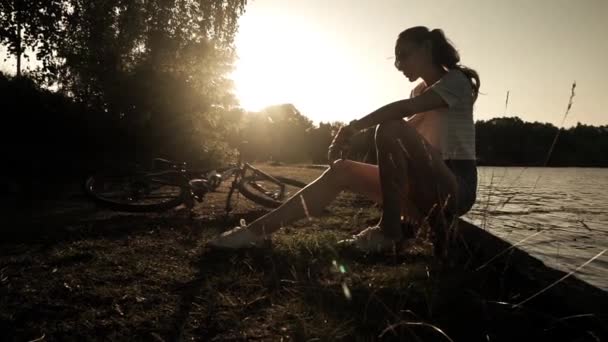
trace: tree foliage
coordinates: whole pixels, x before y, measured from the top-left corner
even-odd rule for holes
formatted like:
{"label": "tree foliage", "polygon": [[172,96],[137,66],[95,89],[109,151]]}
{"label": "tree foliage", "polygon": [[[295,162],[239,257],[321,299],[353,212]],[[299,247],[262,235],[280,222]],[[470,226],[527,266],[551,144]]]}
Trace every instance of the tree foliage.
{"label": "tree foliage", "polygon": [[[485,165],[567,166],[608,166],[608,126],[590,126],[579,123],[575,126],[568,129],[560,129],[548,123],[532,122],[525,122],[517,117],[503,117],[476,122],[476,141],[477,157],[480,164]],[[550,151],[551,143],[557,134],[559,134],[554,150]]]}
{"label": "tree foliage", "polygon": [[66,13],[65,28],[66,35],[59,46],[58,58],[64,63],[59,80],[76,98],[86,102],[95,100],[121,106],[115,88],[125,79],[146,74],[162,79],[167,74],[172,75],[201,93],[211,97],[210,101],[219,102],[218,94],[213,94],[212,88],[227,88],[222,76],[230,69],[234,56],[232,45],[237,26],[237,18],[244,12],[245,0],[217,0],[213,1],[195,0],[112,0],[104,1],[70,0],[70,10]]}
{"label": "tree foliage", "polygon": [[282,104],[268,107],[261,111],[256,113],[250,113],[244,117],[242,139],[247,142],[244,153],[249,160],[272,160],[288,162],[300,162],[310,159],[310,148],[312,144],[310,132],[313,127],[312,121],[303,115],[291,104]]}
{"label": "tree foliage", "polygon": [[56,44],[61,38],[61,19],[63,11],[64,2],[60,0],[1,0],[0,5],[0,44],[6,46],[8,53],[17,59],[17,75],[21,75],[21,58],[24,57],[29,60],[30,56],[26,54],[27,49],[36,53],[36,59],[42,62],[44,70],[50,64],[53,57],[53,52],[56,48]]}
{"label": "tree foliage", "polygon": [[21,24],[22,45],[36,50],[43,65],[28,75],[40,86],[51,86],[77,103],[90,115],[103,116],[110,124],[106,139],[121,142],[121,153],[130,154],[142,159],[154,155],[183,159],[213,159],[227,149],[224,139],[232,131],[242,114],[232,93],[232,84],[226,75],[231,71],[235,56],[233,42],[238,26],[238,18],[244,12],[246,0],[113,0],[98,1],[78,0],[16,0],[2,2],[0,17],[2,21],[1,41],[12,54],[19,50],[18,33]]}

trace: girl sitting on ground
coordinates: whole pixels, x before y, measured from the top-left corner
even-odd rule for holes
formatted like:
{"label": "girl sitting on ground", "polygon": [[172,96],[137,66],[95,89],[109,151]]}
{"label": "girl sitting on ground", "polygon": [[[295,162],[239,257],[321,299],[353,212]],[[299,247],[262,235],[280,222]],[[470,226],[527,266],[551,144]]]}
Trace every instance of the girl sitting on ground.
{"label": "girl sitting on ground", "polygon": [[[429,30],[426,26],[416,26],[399,33],[395,48],[395,66],[411,82],[422,79],[411,92],[410,98],[390,103],[359,119],[352,121],[337,132],[329,149],[330,168],[279,207],[244,227],[237,227],[222,234],[209,242],[208,246],[232,249],[261,246],[270,235],[281,227],[304,217],[320,215],[325,207],[344,190],[364,195],[382,205],[382,215],[377,225],[365,229],[346,242],[363,251],[390,251],[397,245],[412,237],[413,231],[406,227],[415,227],[425,222],[430,224],[436,254],[444,253],[448,228],[455,219],[469,211],[476,199],[477,175],[475,155],[475,132],[473,116],[473,105],[477,98],[480,82],[477,72],[461,65],[459,54],[440,29]],[[378,165],[369,164],[337,158],[355,133],[370,127],[375,127],[375,143]],[[403,217],[410,224],[402,224]]]}

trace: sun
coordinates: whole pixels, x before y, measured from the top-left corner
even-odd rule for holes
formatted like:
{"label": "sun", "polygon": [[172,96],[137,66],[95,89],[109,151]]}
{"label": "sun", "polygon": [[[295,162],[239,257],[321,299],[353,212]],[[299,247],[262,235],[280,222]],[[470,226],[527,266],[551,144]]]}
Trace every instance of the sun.
{"label": "sun", "polygon": [[238,60],[232,77],[235,83],[236,95],[244,109],[254,111],[259,110],[268,105],[295,101],[294,97],[302,97],[302,93],[307,91],[309,80],[303,73],[301,63],[306,59],[309,66],[311,54],[310,50],[311,32],[307,32],[298,25],[290,22],[279,16],[266,15],[253,17],[244,17],[240,24],[239,34],[236,41]]}
{"label": "sun", "polygon": [[292,103],[305,115],[315,119],[323,119],[328,110],[327,105],[339,101],[340,97],[350,93],[349,84],[353,84],[351,72],[340,55],[341,51],[338,44],[330,40],[328,36],[316,28],[313,23],[300,22],[296,19],[277,15],[260,15],[242,18],[238,35],[235,42],[238,59],[231,77],[235,85],[235,93],[243,109],[250,111],[258,111],[266,106],[283,103]]}

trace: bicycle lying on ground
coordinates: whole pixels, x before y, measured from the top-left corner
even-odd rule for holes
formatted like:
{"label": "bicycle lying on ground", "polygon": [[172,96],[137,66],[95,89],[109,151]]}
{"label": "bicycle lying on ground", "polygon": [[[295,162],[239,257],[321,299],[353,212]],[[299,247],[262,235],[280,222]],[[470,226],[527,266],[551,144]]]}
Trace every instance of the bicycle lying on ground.
{"label": "bicycle lying on ground", "polygon": [[214,191],[224,182],[233,176],[232,182],[227,194],[226,205],[226,213],[232,211],[231,199],[236,190],[250,200],[263,206],[272,208],[280,206],[291,194],[287,189],[286,184],[298,190],[306,185],[306,183],[280,176],[271,175],[247,163],[242,163],[239,155],[238,162],[228,167],[212,170],[197,170],[188,168],[186,164],[159,158],[154,159],[152,169],[147,171],[138,166],[119,171],[100,173],[88,177],[85,182],[85,193],[101,206],[115,210],[133,212],[158,212],[167,210],[183,204],[190,210],[194,207],[195,201],[202,202],[206,194]]}

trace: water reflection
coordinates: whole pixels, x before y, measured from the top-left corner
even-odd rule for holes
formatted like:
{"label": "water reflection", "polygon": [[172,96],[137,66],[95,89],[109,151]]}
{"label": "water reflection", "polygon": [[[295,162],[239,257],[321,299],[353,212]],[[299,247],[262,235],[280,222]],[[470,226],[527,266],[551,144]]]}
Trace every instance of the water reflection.
{"label": "water reflection", "polygon": [[[480,167],[477,203],[464,218],[513,243],[521,240],[539,231],[543,232],[521,244],[521,248],[530,252],[547,264],[565,271],[572,271],[608,246],[608,169],[588,168],[560,168]],[[575,274],[581,278],[603,289],[608,291],[608,255],[603,255]]]}

